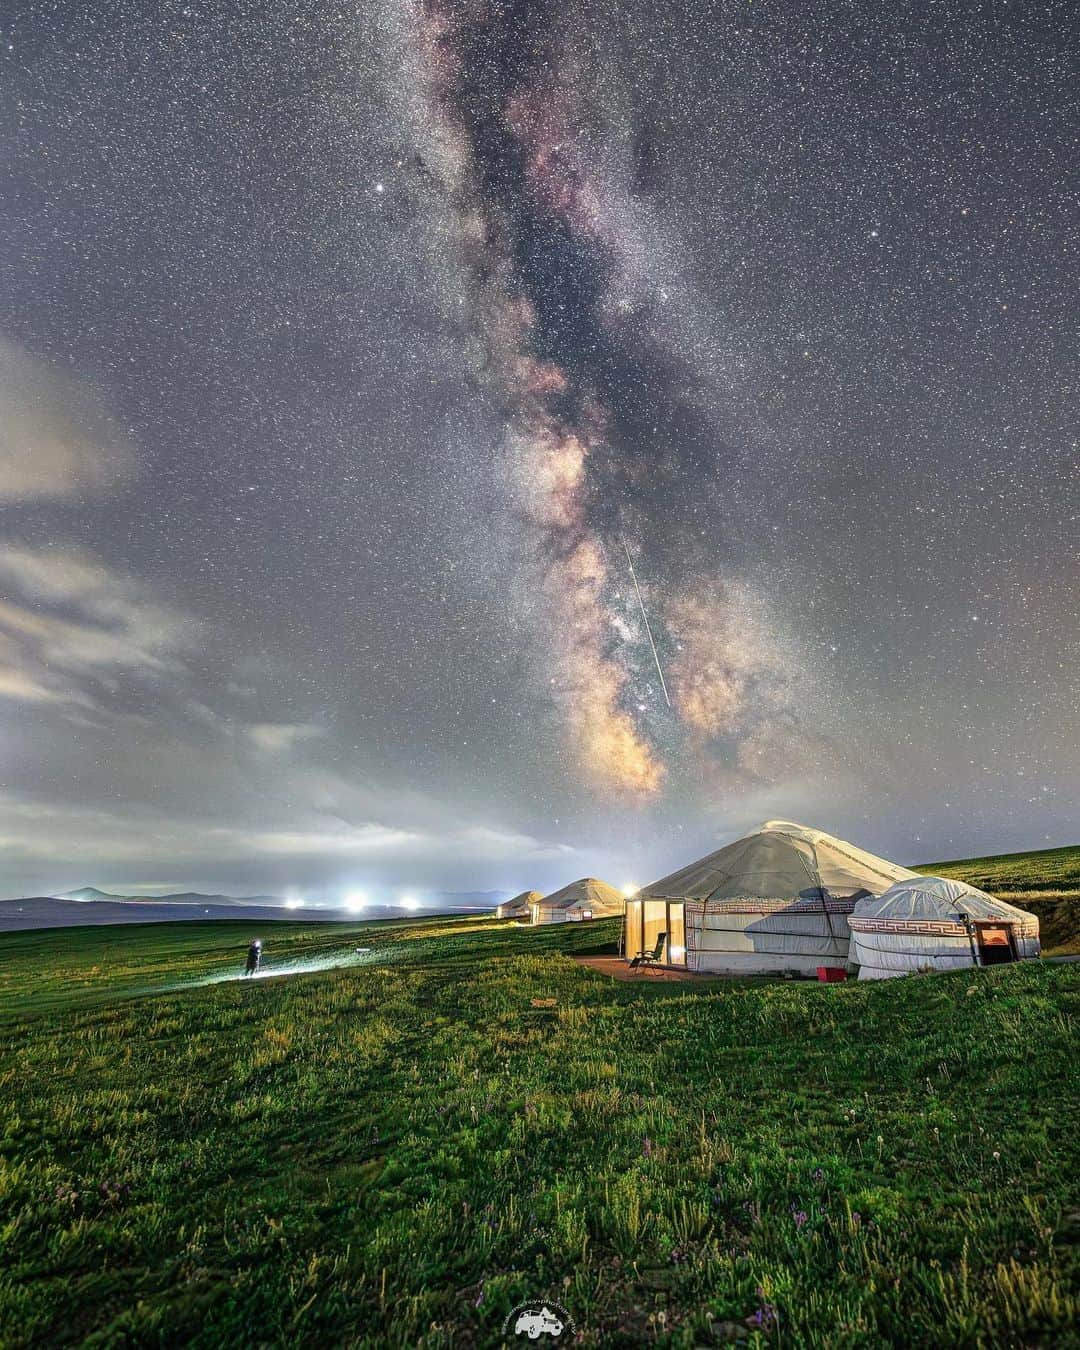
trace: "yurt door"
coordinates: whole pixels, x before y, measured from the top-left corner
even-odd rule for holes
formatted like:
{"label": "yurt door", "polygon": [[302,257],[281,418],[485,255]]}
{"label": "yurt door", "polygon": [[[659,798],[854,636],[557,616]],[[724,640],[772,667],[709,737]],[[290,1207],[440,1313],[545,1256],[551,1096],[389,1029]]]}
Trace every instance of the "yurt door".
{"label": "yurt door", "polygon": [[628,960],[653,951],[661,934],[667,935],[660,960],[660,964],[682,966],[687,965],[684,913],[684,905],[680,902],[666,902],[662,900],[631,900],[626,903],[624,926],[624,957]]}
{"label": "yurt door", "polygon": [[624,928],[624,944],[623,955],[626,960],[630,960],[641,955],[643,948],[642,915],[642,900],[627,900],[625,909]]}
{"label": "yurt door", "polygon": [[670,902],[668,906],[668,960],[671,965],[685,966],[687,964],[684,907],[682,903]]}
{"label": "yurt door", "polygon": [[1012,962],[1017,959],[1010,925],[991,922],[976,922],[974,926],[979,950],[980,964],[985,966]]}

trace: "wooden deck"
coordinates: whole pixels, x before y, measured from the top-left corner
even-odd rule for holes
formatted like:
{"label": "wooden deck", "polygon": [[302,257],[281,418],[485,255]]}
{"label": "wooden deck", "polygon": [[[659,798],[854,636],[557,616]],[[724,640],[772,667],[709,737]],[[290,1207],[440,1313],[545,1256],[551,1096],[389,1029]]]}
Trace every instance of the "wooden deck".
{"label": "wooden deck", "polygon": [[680,968],[654,967],[632,970],[625,959],[615,956],[576,956],[572,958],[579,963],[617,980],[655,982],[692,982],[707,978]]}

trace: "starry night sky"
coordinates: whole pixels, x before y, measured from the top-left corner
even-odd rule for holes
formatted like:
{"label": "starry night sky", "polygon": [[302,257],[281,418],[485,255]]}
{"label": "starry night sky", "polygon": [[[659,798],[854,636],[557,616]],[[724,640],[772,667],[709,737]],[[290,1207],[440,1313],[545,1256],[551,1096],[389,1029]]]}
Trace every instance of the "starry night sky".
{"label": "starry night sky", "polygon": [[24,896],[77,885],[254,890],[546,889],[586,873],[642,884],[772,815],[804,820],[906,863],[1080,839],[1080,595],[1077,338],[1080,219],[1077,21],[1070,3],[869,3],[415,0],[392,3],[14,3],[0,21],[0,894]]}

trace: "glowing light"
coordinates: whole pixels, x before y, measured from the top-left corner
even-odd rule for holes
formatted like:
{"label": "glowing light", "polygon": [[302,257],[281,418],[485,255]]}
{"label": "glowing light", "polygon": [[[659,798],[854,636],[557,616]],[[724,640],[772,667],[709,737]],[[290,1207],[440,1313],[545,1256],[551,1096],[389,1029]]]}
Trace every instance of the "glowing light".
{"label": "glowing light", "polygon": [[345,906],[348,911],[353,912],[358,912],[362,910],[368,902],[366,893],[358,890],[347,894],[345,898]]}
{"label": "glowing light", "polygon": [[673,962],[681,961],[685,954],[685,947],[676,944],[669,946],[669,960]]}
{"label": "glowing light", "polygon": [[640,887],[633,883],[627,883],[622,886],[621,891],[623,896],[628,899],[632,898],[637,895]]}
{"label": "glowing light", "polygon": [[402,907],[410,911],[414,911],[420,908],[420,901],[411,895],[406,895],[401,897],[401,903]]}
{"label": "glowing light", "polygon": [[294,895],[288,895],[285,900],[285,908],[293,910],[304,907],[305,903],[304,898]]}

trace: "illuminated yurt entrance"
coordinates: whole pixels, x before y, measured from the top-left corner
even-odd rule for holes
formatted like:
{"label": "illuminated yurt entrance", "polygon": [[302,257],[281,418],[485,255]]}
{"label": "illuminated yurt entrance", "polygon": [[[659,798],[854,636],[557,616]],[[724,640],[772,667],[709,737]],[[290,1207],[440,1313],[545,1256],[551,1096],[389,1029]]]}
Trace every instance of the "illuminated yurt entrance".
{"label": "illuminated yurt entrance", "polygon": [[642,953],[651,954],[661,933],[668,933],[660,959],[663,964],[684,965],[695,971],[737,974],[795,973],[814,976],[819,968],[846,969],[850,939],[848,919],[860,897],[879,895],[897,880],[914,877],[914,873],[823,832],[787,821],[770,821],[752,833],[644,888],[627,906],[624,954],[629,961]]}
{"label": "illuminated yurt entrance", "polygon": [[1002,964],[1040,956],[1038,918],[958,880],[920,876],[893,885],[879,897],[860,899],[849,922],[852,930],[851,958],[859,967],[859,979],[877,979],[916,972]]}
{"label": "illuminated yurt entrance", "polygon": [[686,967],[685,907],[682,901],[634,898],[626,901],[626,911],[624,944],[627,960],[642,954],[656,954],[659,964]]}

